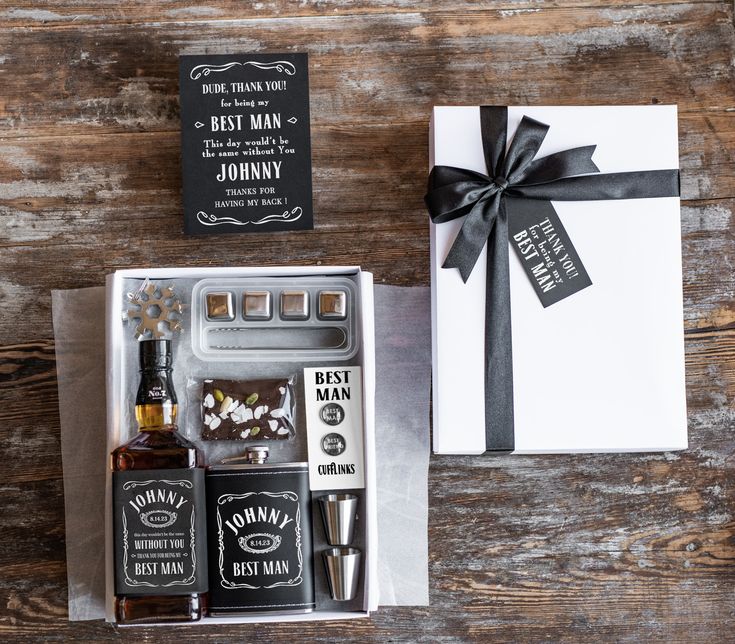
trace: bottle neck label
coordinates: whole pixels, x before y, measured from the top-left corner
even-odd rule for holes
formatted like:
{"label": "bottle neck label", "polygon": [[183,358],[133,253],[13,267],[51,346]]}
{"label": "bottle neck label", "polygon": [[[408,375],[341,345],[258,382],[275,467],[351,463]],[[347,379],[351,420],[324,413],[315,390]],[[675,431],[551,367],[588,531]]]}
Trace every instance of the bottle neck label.
{"label": "bottle neck label", "polygon": [[166,402],[177,403],[176,395],[171,380],[171,374],[170,370],[147,370],[142,372],[141,380],[136,399],[136,405],[154,404]]}
{"label": "bottle neck label", "polygon": [[148,387],[146,394],[147,401],[152,402],[161,402],[165,401],[169,399],[168,393],[164,387],[157,385],[152,386]]}
{"label": "bottle neck label", "polygon": [[200,468],[126,471],[113,473],[113,502],[115,549],[115,591],[117,595],[175,595],[207,592],[206,546],[206,525],[204,493],[204,470]]}

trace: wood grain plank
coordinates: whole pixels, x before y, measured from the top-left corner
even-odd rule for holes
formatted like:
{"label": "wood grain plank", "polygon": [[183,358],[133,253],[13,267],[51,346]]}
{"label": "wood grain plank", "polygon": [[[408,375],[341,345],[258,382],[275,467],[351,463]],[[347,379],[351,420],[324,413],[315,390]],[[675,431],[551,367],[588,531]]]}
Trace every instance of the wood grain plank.
{"label": "wood grain plank", "polygon": [[[411,0],[340,0],[336,2],[290,2],[286,0],[265,0],[261,2],[244,3],[231,0],[211,0],[205,4],[181,0],[168,0],[163,8],[160,3],[143,0],[121,3],[114,0],[102,0],[98,2],[59,0],[47,0],[40,8],[36,2],[24,0],[20,2],[0,2],[0,26],[50,28],[70,25],[134,23],[153,21],[159,23],[176,21],[199,22],[258,18],[262,19],[311,17],[327,15],[334,18],[382,13],[416,13],[417,3]],[[538,0],[487,0],[481,3],[464,0],[442,0],[421,6],[421,12],[488,10],[496,11],[502,16],[509,16],[515,13],[540,11],[543,6],[552,7],[579,8],[611,5],[605,0],[559,0],[543,3]],[[682,0],[655,0],[656,4],[678,4]],[[636,6],[636,2],[615,2],[615,7]],[[692,0],[696,2],[726,4],[715,0]]]}
{"label": "wood grain plank", "polygon": [[0,389],[13,388],[21,386],[35,389],[40,388],[46,389],[48,385],[55,386],[55,362],[54,347],[52,342],[36,342],[7,346],[0,349]]}
{"label": "wood grain plank", "polygon": [[0,136],[18,136],[168,130],[178,130],[177,55],[245,51],[306,51],[310,52],[312,121],[316,125],[374,123],[423,120],[432,104],[479,104],[615,104],[678,103],[683,111],[720,111],[735,107],[735,73],[733,69],[732,8],[724,4],[681,4],[615,8],[559,8],[501,16],[493,11],[466,11],[325,18],[226,21],[199,25],[194,29],[186,23],[71,27],[61,30],[0,30],[0,50],[4,52],[0,75],[4,90],[0,103]]}
{"label": "wood grain plank", "polygon": [[716,329],[732,328],[735,323],[735,282],[732,275],[732,268],[735,257],[735,246],[733,242],[735,231],[734,204],[728,200],[723,200],[692,205],[685,204],[682,209],[682,253],[685,258],[684,287],[685,329]]}

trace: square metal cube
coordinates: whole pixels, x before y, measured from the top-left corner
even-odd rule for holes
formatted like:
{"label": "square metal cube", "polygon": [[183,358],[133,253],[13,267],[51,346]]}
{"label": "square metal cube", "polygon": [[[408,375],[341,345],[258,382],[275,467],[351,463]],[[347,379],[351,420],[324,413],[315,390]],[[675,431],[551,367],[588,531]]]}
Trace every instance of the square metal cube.
{"label": "square metal cube", "polygon": [[243,293],[243,317],[247,320],[269,320],[272,316],[272,300],[270,291],[247,291]]}
{"label": "square metal cube", "polygon": [[280,298],[280,315],[282,319],[293,319],[304,320],[309,318],[309,295],[308,291],[300,290],[294,290],[290,291],[282,291]]}
{"label": "square metal cube", "polygon": [[223,292],[211,292],[206,294],[206,308],[207,318],[211,320],[226,320],[230,321],[234,319],[234,315],[233,296],[231,292],[227,291]]}
{"label": "square metal cube", "polygon": [[341,290],[333,291],[320,291],[318,300],[319,302],[319,310],[318,314],[320,319],[331,319],[344,320],[347,315],[347,295],[345,291]]}

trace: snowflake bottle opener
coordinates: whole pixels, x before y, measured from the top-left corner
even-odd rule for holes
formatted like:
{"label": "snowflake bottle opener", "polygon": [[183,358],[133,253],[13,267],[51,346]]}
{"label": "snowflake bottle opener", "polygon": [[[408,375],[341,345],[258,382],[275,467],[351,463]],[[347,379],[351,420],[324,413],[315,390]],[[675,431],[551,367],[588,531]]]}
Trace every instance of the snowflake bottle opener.
{"label": "snowflake bottle opener", "polygon": [[181,332],[183,328],[179,317],[183,311],[183,306],[180,300],[176,299],[173,286],[162,287],[155,284],[146,279],[137,291],[128,293],[127,297],[133,308],[128,309],[126,318],[131,320],[135,319],[140,320],[135,330],[135,338],[139,339],[148,333],[157,340],[165,335],[160,326],[167,326],[170,332]]}

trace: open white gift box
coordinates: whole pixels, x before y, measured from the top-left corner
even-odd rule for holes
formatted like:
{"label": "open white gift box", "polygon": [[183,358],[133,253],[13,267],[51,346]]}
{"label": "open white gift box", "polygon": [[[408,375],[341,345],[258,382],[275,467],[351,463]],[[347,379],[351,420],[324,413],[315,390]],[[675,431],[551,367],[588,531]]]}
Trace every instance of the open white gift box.
{"label": "open white gift box", "polygon": [[[433,351],[433,439],[435,452],[468,454],[489,451],[524,453],[658,451],[687,448],[678,166],[677,110],[675,106],[618,107],[496,107],[505,122],[497,127],[507,132],[508,150],[524,116],[550,126],[534,159],[582,146],[596,146],[592,160],[602,174],[662,170],[677,187],[657,198],[594,198],[595,200],[550,200],[588,273],[592,285],[544,308],[521,261],[508,242],[498,253],[507,252],[510,323],[502,331],[508,365],[489,357],[486,371],[486,316],[499,310],[486,309],[488,254],[486,245],[465,284],[457,269],[442,266],[467,216],[431,225],[431,264]],[[449,166],[488,175],[479,107],[436,107],[433,111],[430,139],[430,166]],[[513,192],[506,177],[490,178],[485,187]],[[525,248],[537,257],[543,243],[553,244],[537,226],[536,246]],[[519,231],[517,241],[531,242],[529,229]],[[493,420],[500,407],[507,407],[503,423]],[[486,381],[497,380],[486,391]]]}
{"label": "open white gift box", "polygon": [[[355,337],[356,345],[349,362],[362,368],[362,424],[364,431],[364,511],[358,519],[360,534],[355,538],[362,551],[363,564],[360,588],[356,601],[339,603],[332,601],[326,592],[323,568],[315,546],[314,559],[314,576],[317,589],[317,608],[314,612],[288,615],[281,614],[205,617],[198,623],[229,623],[259,621],[286,621],[353,618],[366,616],[378,606],[377,572],[378,568],[376,491],[375,400],[375,343],[372,275],[354,267],[318,267],[136,269],[118,271],[107,278],[107,453],[111,452],[131,438],[135,431],[135,423],[131,415],[137,376],[137,342],[133,339],[134,323],[126,323],[126,295],[135,284],[147,279],[167,286],[172,282],[189,285],[205,279],[212,284],[234,278],[286,278],[286,282],[314,276],[348,280],[353,284],[357,315]],[[191,312],[186,306],[181,320],[186,331],[177,341],[174,359],[174,383],[180,402],[188,386],[185,364],[207,378],[216,375],[224,377],[248,376],[249,370],[254,374],[282,373],[289,365],[278,364],[276,357],[266,364],[211,362],[201,360],[189,339],[196,331]],[[113,555],[112,476],[108,470],[106,500],[106,592],[108,621],[114,621],[115,568]],[[306,461],[306,430],[299,426],[294,441],[271,441],[273,461]],[[191,408],[183,419],[189,427],[197,426],[196,410]],[[290,369],[299,370],[310,362],[306,360],[290,365]],[[209,460],[220,446],[206,445]],[[319,517],[316,508],[313,514],[315,534]],[[194,431],[190,438],[199,441]],[[244,449],[244,443],[235,448]]]}
{"label": "open white gift box", "polygon": [[[186,289],[207,278],[233,279],[234,275],[266,276],[270,280],[302,275],[310,280],[338,278],[353,281],[363,314],[359,319],[361,341],[350,361],[363,367],[366,490],[357,522],[356,536],[365,557],[357,597],[351,603],[330,601],[317,541],[314,566],[317,611],[306,614],[215,618],[222,622],[285,621],[365,617],[379,605],[424,605],[428,604],[427,529],[428,419],[430,379],[429,310],[428,289],[372,285],[372,276],[355,267],[143,269],[122,271],[108,278],[108,286],[55,291],[52,295],[58,378],[65,502],[69,619],[73,621],[111,617],[113,582],[109,520],[111,450],[134,434],[133,395],[140,378],[136,363],[135,322],[123,323],[129,304],[126,294],[138,289],[146,277],[164,287],[174,282],[181,288],[177,294],[187,306]],[[202,392],[188,386],[186,370],[193,353],[185,306],[183,336],[173,342],[173,378],[179,401],[179,430],[199,444],[197,409],[191,400]],[[297,436],[288,441],[271,441],[271,463],[305,459],[307,451],[304,424],[306,412],[302,405]],[[267,362],[257,366],[219,364],[212,367],[212,375],[259,377],[263,370],[282,375],[295,366]],[[241,454],[246,444],[226,441],[218,448],[209,447],[208,462],[215,462],[225,449]],[[321,531],[319,511],[313,511],[315,541]],[[379,334],[373,332],[373,311]],[[378,368],[382,375],[376,382],[373,375]],[[109,363],[99,357],[109,353]],[[405,408],[413,410],[407,418]]]}

